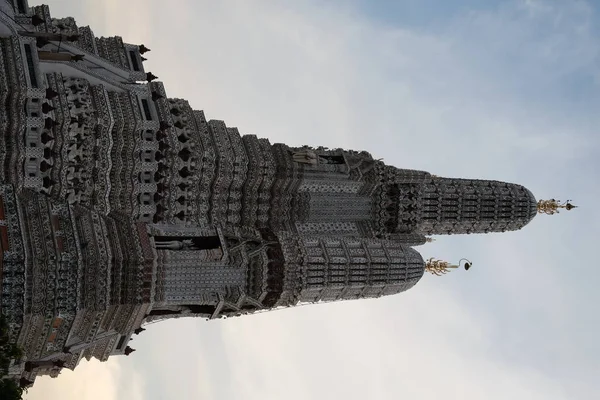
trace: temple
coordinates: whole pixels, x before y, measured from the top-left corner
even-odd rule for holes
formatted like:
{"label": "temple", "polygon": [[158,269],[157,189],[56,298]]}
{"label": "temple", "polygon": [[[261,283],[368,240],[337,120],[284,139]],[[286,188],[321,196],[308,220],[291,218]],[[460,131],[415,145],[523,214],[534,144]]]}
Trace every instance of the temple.
{"label": "temple", "polygon": [[413,287],[427,270],[440,275],[455,266],[433,260],[426,262],[415,248],[434,235],[489,233],[521,229],[539,212],[552,213],[571,206],[552,201],[538,203],[530,191],[519,185],[496,181],[447,178],[384,164],[364,151],[286,146],[252,135],[243,135],[220,120],[210,120],[182,99],[169,98],[155,75],[143,68],[148,47],[126,43],[119,37],[97,38],[89,27],[79,27],[73,18],[52,18],[48,6],[29,6],[27,0],[0,0],[0,241],[1,313],[9,320],[11,338],[23,349],[25,356],[11,366],[11,373],[27,387],[40,375],[57,376],[62,368],[75,368],[82,358],[106,360],[109,356],[131,354],[130,339],[151,322],[180,317],[222,318],[308,303],[371,298],[400,293]]}

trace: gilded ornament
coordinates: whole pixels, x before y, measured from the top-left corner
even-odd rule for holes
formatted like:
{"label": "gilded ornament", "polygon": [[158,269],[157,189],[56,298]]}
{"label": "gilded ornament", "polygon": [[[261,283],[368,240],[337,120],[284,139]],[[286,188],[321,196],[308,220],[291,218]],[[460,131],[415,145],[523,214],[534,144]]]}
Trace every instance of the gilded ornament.
{"label": "gilded ornament", "polygon": [[537,207],[538,213],[541,213],[551,215],[559,213],[559,209],[563,209],[570,210],[578,207],[570,203],[571,200],[567,200],[566,202],[562,202],[559,200],[553,199],[548,200],[538,200]]}

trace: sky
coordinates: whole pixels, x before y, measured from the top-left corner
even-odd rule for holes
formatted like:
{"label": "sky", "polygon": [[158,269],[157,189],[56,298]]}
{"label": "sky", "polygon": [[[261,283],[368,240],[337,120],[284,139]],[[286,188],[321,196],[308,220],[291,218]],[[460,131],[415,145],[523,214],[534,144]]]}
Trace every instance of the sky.
{"label": "sky", "polygon": [[600,398],[600,345],[597,339],[600,326],[597,256],[600,214],[595,204],[599,198],[600,102],[600,5],[597,1],[523,0],[348,0],[216,1],[203,0],[46,0],[54,17],[75,16],[80,26],[90,25],[98,36],[121,35],[125,41],[151,47],[145,67],[163,81],[170,97],[187,98],[192,106],[247,133],[294,145],[320,145],[365,150],[397,167],[426,170],[440,176],[494,179],[526,185],[538,198],[572,199],[581,208],[554,216],[540,215],[521,231],[502,234],[438,237],[436,242],[417,248],[424,256],[456,261],[465,256],[475,263],[470,271],[456,271],[442,277],[426,276],[410,291],[386,298],[309,306],[220,321],[176,320],[151,325],[131,343],[138,350],[128,357],[114,357],[107,362],[82,362],[75,372],[65,371],[56,379],[40,378],[25,399],[101,400],[174,399],[380,399],[551,400]]}

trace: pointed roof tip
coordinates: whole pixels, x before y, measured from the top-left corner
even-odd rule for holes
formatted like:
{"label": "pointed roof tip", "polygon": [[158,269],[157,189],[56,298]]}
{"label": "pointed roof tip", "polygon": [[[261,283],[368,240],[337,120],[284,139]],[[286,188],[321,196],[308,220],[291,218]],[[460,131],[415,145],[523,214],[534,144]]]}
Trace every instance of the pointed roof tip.
{"label": "pointed roof tip", "polygon": [[152,82],[154,80],[159,78],[153,74],[151,73],[153,72],[147,72],[146,75],[146,79],[148,82]]}
{"label": "pointed roof tip", "polygon": [[537,204],[537,213],[551,215],[560,213],[560,209],[565,209],[568,211],[579,207],[572,204],[570,199],[564,202],[554,199],[548,200],[539,200]]}

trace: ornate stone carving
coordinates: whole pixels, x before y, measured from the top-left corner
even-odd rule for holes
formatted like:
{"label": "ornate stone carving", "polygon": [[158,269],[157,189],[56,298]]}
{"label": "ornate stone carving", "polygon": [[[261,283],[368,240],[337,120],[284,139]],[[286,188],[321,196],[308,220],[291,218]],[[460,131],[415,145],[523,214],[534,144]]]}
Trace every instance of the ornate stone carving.
{"label": "ornate stone carving", "polygon": [[[131,353],[128,343],[133,332],[140,333],[142,324],[187,316],[214,318],[243,315],[303,303],[379,297],[406,291],[418,282],[426,268],[439,275],[452,266],[431,260],[428,265],[411,246],[427,243],[426,235],[488,232],[521,229],[539,210],[549,214],[572,205],[537,201],[525,187],[496,181],[441,178],[422,171],[396,168],[372,157],[368,152],[318,147],[292,147],[241,133],[218,120],[207,121],[202,111],[194,110],[186,100],[169,98],[162,83],[143,69],[141,54],[148,48],[124,43],[120,37],[96,38],[89,27],[78,27],[73,18],[53,19],[47,6],[36,6],[18,21],[32,28],[25,36],[17,34],[24,29],[0,15],[0,23],[8,25],[11,37],[0,38],[0,157],[0,230],[1,306],[10,323],[11,336],[25,351],[27,364],[13,367],[26,380],[41,374],[56,375],[62,367],[74,368],[81,357],[105,360],[111,355]],[[55,51],[50,39],[74,40],[63,44],[68,51],[54,54],[52,62],[37,55]],[[86,62],[71,62],[80,52]]]}

